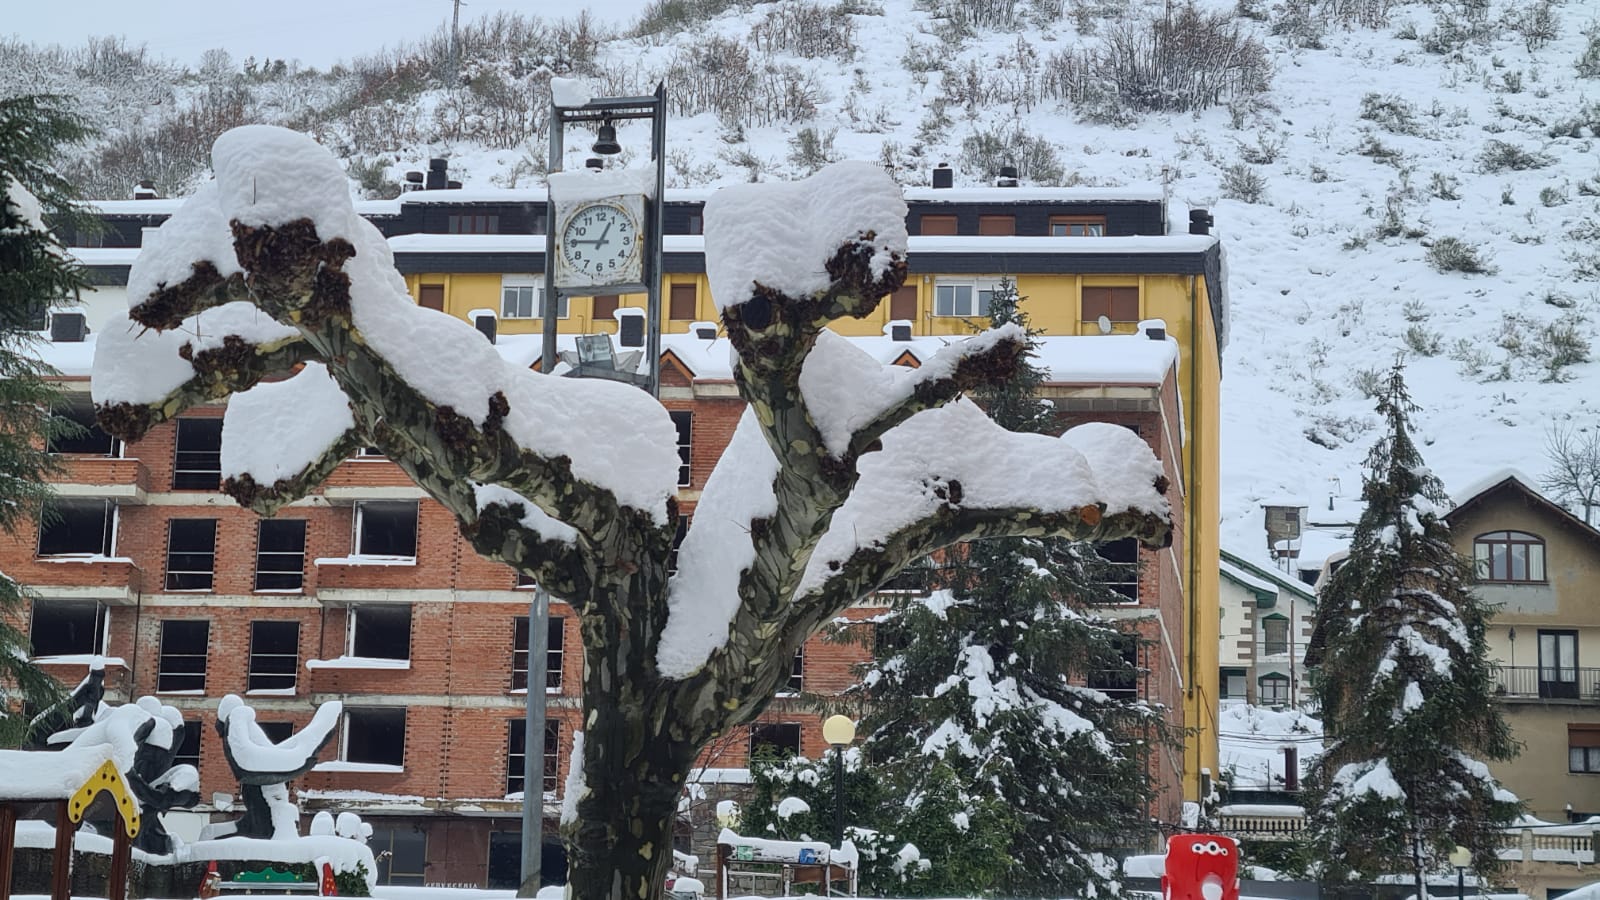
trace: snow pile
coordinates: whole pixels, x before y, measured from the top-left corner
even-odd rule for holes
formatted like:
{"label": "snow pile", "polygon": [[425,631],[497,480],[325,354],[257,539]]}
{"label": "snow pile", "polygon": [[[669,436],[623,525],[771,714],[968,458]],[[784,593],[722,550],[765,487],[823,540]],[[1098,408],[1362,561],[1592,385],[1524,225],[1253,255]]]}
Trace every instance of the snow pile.
{"label": "snow pile", "polygon": [[797,182],[738,185],[721,189],[704,204],[704,227],[707,272],[713,299],[719,311],[749,301],[756,284],[792,297],[804,297],[826,289],[832,281],[824,267],[840,247],[851,242],[870,242],[873,252],[870,271],[876,278],[886,274],[895,258],[904,258],[907,246],[906,205],[896,184],[879,164],[859,161],[832,164]]}
{"label": "snow pile", "polygon": [[584,732],[576,730],[573,734],[572,750],[569,759],[569,771],[563,787],[560,822],[564,826],[577,821],[579,804],[589,793],[585,779],[583,758]]}
{"label": "snow pile", "polygon": [[[186,319],[179,327],[163,331],[151,330],[129,320],[125,313],[112,317],[95,341],[91,393],[94,403],[102,405],[120,403],[147,404],[159,402],[197,375],[192,363],[179,354],[218,348],[230,337],[269,350],[299,338],[299,331],[282,325],[248,302],[238,301],[211,308]],[[132,271],[139,272],[146,257],[142,255]]]}
{"label": "snow pile", "polygon": [[1231,788],[1255,790],[1281,788],[1285,782],[1285,746],[1297,749],[1299,775],[1303,778],[1312,760],[1323,752],[1323,729],[1321,721],[1296,710],[1277,710],[1241,704],[1221,709],[1218,728],[1219,756],[1222,770],[1228,774],[1228,783]]}
{"label": "snow pile", "polygon": [[265,775],[275,773],[293,773],[299,771],[340,721],[342,702],[334,700],[322,703],[309,723],[281,742],[275,744],[260,727],[256,720],[256,711],[244,703],[238,695],[229,694],[218,704],[217,717],[227,725],[227,741],[233,760],[249,771]]}
{"label": "snow pile", "polygon": [[520,509],[519,520],[521,524],[540,536],[544,540],[570,544],[576,542],[578,534],[575,529],[546,514],[531,501],[512,490],[496,485],[474,484],[475,500],[480,513],[489,506],[498,504],[512,510]]}
{"label": "snow pile", "polygon": [[811,808],[804,800],[791,796],[783,798],[779,803],[775,814],[781,819],[786,820],[793,816],[810,812]]}
{"label": "snow pile", "polygon": [[[261,484],[269,486],[279,480],[295,476],[322,457],[355,423],[347,398],[321,362],[307,362],[302,370],[284,381],[261,383],[232,397],[224,413],[221,471],[224,480],[248,473]],[[296,415],[284,415],[285,410],[296,410]]]}

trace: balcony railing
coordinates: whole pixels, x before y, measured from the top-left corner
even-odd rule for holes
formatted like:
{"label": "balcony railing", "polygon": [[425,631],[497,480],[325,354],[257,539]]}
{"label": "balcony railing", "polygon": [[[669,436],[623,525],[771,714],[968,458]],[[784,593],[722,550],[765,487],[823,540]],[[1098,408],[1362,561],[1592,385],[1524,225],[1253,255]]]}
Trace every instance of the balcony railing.
{"label": "balcony railing", "polygon": [[1532,699],[1600,701],[1600,668],[1569,668],[1561,670],[1531,666],[1502,666],[1496,668],[1494,693],[1498,697],[1509,699]]}

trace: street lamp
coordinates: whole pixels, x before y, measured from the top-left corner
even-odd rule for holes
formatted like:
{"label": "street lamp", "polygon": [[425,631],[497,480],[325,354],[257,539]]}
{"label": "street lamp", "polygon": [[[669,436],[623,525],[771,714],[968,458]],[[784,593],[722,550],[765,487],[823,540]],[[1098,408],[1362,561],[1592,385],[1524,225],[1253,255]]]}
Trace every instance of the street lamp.
{"label": "street lamp", "polygon": [[855,723],[848,716],[837,714],[825,720],[822,726],[823,737],[834,748],[835,756],[834,776],[836,789],[835,804],[835,847],[841,847],[843,842],[844,822],[844,749],[854,741],[856,728]]}
{"label": "street lamp", "polygon": [[1464,900],[1464,872],[1472,864],[1472,854],[1468,848],[1457,845],[1448,857],[1449,863],[1456,868],[1458,877],[1458,900]]}

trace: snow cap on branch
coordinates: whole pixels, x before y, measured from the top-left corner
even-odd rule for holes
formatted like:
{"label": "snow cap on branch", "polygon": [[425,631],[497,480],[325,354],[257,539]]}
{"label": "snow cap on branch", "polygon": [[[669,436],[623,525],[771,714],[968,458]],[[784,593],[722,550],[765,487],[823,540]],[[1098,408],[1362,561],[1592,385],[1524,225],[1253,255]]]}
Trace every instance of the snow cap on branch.
{"label": "snow cap on branch", "polygon": [[888,271],[895,258],[906,255],[906,206],[899,187],[880,165],[862,160],[831,164],[806,179],[786,184],[763,183],[722,187],[705,203],[705,258],[711,293],[719,311],[749,301],[757,284],[793,297],[802,297],[827,289],[832,281],[824,266],[844,244],[866,240],[873,246],[872,273],[879,277]]}
{"label": "snow cap on branch", "polygon": [[[163,331],[146,328],[120,314],[108,321],[95,344],[91,397],[98,406],[122,403],[147,404],[159,402],[197,375],[191,360],[201,352],[222,347],[227,338],[235,338],[254,346],[267,349],[298,339],[299,331],[281,324],[248,302],[238,301],[211,308],[184,320],[181,326]],[[133,269],[138,272],[143,255]]]}
{"label": "snow cap on branch", "polygon": [[[263,383],[232,398],[224,414],[221,471],[224,480],[248,474],[257,484],[271,485],[280,479],[293,477],[324,455],[355,423],[345,395],[322,363],[308,362],[302,371],[284,381]],[[285,415],[285,410],[295,410],[295,415]]]}

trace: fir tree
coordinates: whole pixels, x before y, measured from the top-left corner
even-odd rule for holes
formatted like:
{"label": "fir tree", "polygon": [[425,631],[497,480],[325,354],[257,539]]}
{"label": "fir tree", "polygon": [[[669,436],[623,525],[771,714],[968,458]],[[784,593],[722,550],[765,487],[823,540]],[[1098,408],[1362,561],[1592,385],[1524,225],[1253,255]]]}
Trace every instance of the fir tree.
{"label": "fir tree", "polygon": [[[1121,653],[1121,642],[1136,639],[1089,611],[1095,603],[1121,603],[1125,598],[1103,585],[1109,568],[1089,543],[1014,538],[974,542],[948,552],[936,578],[947,589],[899,602],[875,624],[880,656],[865,668],[859,689],[873,701],[864,723],[868,755],[907,802],[897,834],[907,838],[935,807],[967,828],[979,822],[995,832],[983,836],[1003,849],[1004,866],[943,889],[1043,896],[1082,895],[1117,890],[1114,868],[1100,850],[1143,845],[1153,794],[1146,767],[1153,743],[1172,741],[1158,711],[1141,701],[1117,698],[1083,686],[1092,673],[1131,685],[1137,676]],[[1029,362],[1008,382],[974,394],[1000,424],[1017,431],[1048,432],[1056,425],[1053,408],[1037,396],[1044,374]],[[993,325],[1028,322],[1013,284],[1005,282],[989,305]],[[952,846],[918,845],[935,869],[971,835],[953,834]]]}
{"label": "fir tree", "polygon": [[1307,784],[1309,840],[1327,878],[1410,870],[1425,898],[1425,878],[1458,845],[1471,849],[1477,869],[1490,873],[1498,867],[1499,828],[1510,825],[1520,808],[1515,798],[1497,785],[1484,762],[1512,759],[1518,749],[1491,697],[1492,675],[1485,647],[1486,606],[1470,591],[1471,565],[1454,551],[1442,516],[1446,497],[1412,441],[1408,420],[1416,409],[1407,395],[1401,367],[1395,367],[1377,401],[1389,431],[1370,452],[1363,492],[1364,508],[1348,557],[1323,590],[1308,658],[1328,735],[1326,752],[1316,760]]}
{"label": "fir tree", "polygon": [[[62,397],[49,379],[53,373],[36,354],[42,310],[84,285],[82,273],[44,223],[45,214],[61,221],[70,215],[71,190],[50,163],[61,146],[84,138],[86,129],[55,98],[30,96],[0,100],[0,527],[11,533],[45,513],[51,492],[47,482],[57,463],[47,451],[48,440],[75,430],[75,424],[56,413]],[[11,624],[25,596],[21,586],[0,572],[0,687],[9,699],[42,708],[58,701],[61,694],[55,682],[31,664],[27,636]],[[14,743],[24,737],[22,722],[9,718],[0,723],[0,742]]]}

